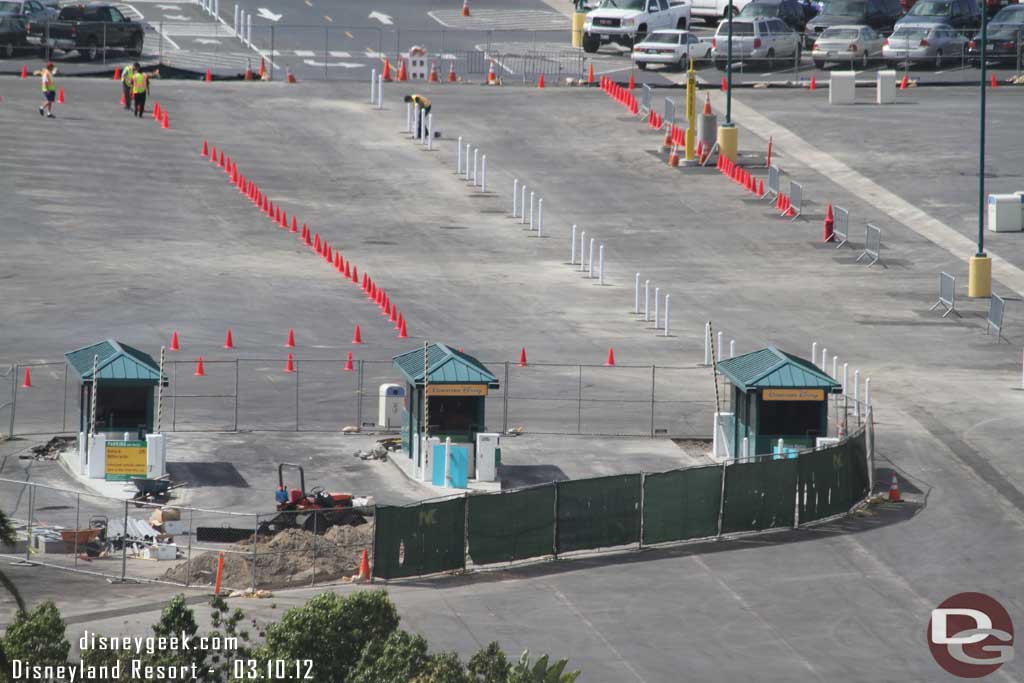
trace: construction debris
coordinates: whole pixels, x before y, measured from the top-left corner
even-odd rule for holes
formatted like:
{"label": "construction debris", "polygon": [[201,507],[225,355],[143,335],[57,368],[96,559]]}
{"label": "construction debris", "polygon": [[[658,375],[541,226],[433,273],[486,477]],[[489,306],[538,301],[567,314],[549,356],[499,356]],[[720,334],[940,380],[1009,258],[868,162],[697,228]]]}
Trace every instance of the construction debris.
{"label": "construction debris", "polygon": [[[362,551],[372,546],[374,524],[367,524],[356,527],[344,526],[331,527],[323,536],[299,529],[287,529],[271,537],[257,536],[255,547],[256,569],[256,587],[269,589],[311,584],[314,580],[318,583],[340,580],[357,572]],[[234,588],[253,587],[253,539],[249,539],[230,546],[224,557],[223,585]],[[167,580],[195,585],[214,585],[219,552],[205,552],[192,557],[191,562],[181,562],[163,576]]]}
{"label": "construction debris", "polygon": [[20,459],[50,460],[54,460],[58,458],[61,452],[69,449],[77,440],[73,437],[63,437],[59,436],[51,438],[46,444],[32,447],[31,451],[31,455],[22,455]]}

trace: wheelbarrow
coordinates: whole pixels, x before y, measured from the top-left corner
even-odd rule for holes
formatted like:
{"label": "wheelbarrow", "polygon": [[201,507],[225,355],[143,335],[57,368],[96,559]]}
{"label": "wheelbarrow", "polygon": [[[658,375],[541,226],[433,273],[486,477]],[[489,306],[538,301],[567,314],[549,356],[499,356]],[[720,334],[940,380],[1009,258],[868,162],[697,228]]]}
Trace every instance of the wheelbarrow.
{"label": "wheelbarrow", "polygon": [[168,500],[171,487],[171,481],[165,478],[159,479],[135,478],[131,480],[135,486],[137,490],[132,499],[138,508],[143,503],[163,503]]}

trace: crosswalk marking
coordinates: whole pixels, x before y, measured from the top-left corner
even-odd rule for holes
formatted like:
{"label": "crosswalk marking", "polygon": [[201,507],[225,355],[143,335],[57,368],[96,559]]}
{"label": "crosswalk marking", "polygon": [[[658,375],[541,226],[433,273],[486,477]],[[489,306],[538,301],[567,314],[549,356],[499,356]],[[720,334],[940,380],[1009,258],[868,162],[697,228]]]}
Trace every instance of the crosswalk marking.
{"label": "crosswalk marking", "polygon": [[336,58],[347,58],[351,57],[350,53],[346,51],[329,51],[330,56]]}
{"label": "crosswalk marking", "polygon": [[315,56],[315,52],[311,50],[294,50],[294,55],[298,57],[311,57]]}
{"label": "crosswalk marking", "polygon": [[162,31],[166,36],[179,37],[232,38],[236,36],[234,30],[230,27],[217,22],[195,23],[162,21],[155,24],[149,22],[158,31]]}
{"label": "crosswalk marking", "polygon": [[569,30],[571,21],[560,13],[544,10],[480,9],[474,9],[470,17],[463,17],[458,9],[436,10],[427,13],[431,18],[447,28],[470,30],[500,29],[505,30]]}

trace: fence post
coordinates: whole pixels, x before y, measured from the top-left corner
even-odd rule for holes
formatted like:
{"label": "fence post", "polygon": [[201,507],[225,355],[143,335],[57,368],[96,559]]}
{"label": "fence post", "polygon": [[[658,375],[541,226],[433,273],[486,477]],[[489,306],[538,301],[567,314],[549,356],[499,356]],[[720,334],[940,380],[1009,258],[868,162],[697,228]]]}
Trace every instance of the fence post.
{"label": "fence post", "polygon": [[646,473],[641,471],[640,476],[640,511],[639,530],[637,546],[638,551],[643,548],[643,535],[645,527],[644,520],[645,487]]}
{"label": "fence post", "polygon": [[238,432],[238,414],[239,410],[238,406],[239,392],[239,360],[236,358],[234,363],[235,367],[234,390],[234,431]]}
{"label": "fence post", "polygon": [[65,361],[64,367],[63,380],[64,388],[63,397],[62,416],[61,431],[63,432],[67,431],[66,426],[67,391],[68,373],[68,365]]}
{"label": "fence post", "polygon": [[364,362],[361,358],[358,362],[358,377],[356,393],[357,411],[357,421],[356,426],[361,428],[362,422],[362,402],[364,373]]}
{"label": "fence post", "polygon": [[[722,534],[724,512],[726,473],[727,462],[723,460],[722,467],[722,471],[720,489],[720,504],[718,514],[717,532],[716,536],[720,538]],[[717,419],[716,421],[716,431],[718,428]]]}
{"label": "fence post", "polygon": [[195,509],[189,508],[189,526],[188,541],[186,563],[186,574],[185,585],[187,588],[190,584],[191,558],[192,550],[192,541],[194,534],[193,518]]}
{"label": "fence post", "polygon": [[122,546],[122,555],[121,570],[120,583],[125,583],[126,579],[126,566],[128,539],[128,530],[127,526],[128,520],[128,501],[125,499],[124,504],[123,529]]}
{"label": "fence post", "polygon": [[[258,512],[255,516],[255,521],[253,533],[252,554],[252,568],[251,591],[255,593],[257,586],[257,541],[259,526],[259,520],[260,516]],[[315,561],[314,563],[314,572],[315,570]]]}
{"label": "fence post", "polygon": [[656,365],[652,364],[651,371],[651,401],[650,424],[650,434],[651,438],[654,438],[655,432],[655,406],[656,402],[655,398],[656,386]]}
{"label": "fence post", "polygon": [[510,384],[510,374],[509,369],[510,365],[509,361],[504,361],[504,376],[505,380],[503,398],[503,426],[502,433],[507,435],[508,427],[508,404]]}
{"label": "fence post", "polygon": [[582,365],[578,365],[578,419],[577,434],[581,434],[582,414]]}
{"label": "fence post", "polygon": [[316,567],[318,538],[318,533],[319,515],[317,511],[313,511],[313,515],[314,523],[313,528],[312,551],[312,561],[311,586],[316,584]]}
{"label": "fence post", "polygon": [[[76,512],[75,529],[80,529],[81,527],[80,523],[81,501],[81,494],[80,492],[76,494]],[[74,567],[77,568],[78,564],[79,554],[78,535],[76,532],[75,537]]]}
{"label": "fence post", "polygon": [[300,424],[299,404],[300,396],[299,363],[297,360],[295,364],[295,431],[298,433]]}
{"label": "fence post", "polygon": [[553,483],[554,488],[553,505],[553,527],[552,550],[553,559],[557,560],[559,551],[558,540],[558,531],[559,527],[558,520],[559,492],[559,485],[557,481]]}
{"label": "fence post", "polygon": [[34,511],[35,486],[30,483],[29,494],[29,511],[26,530],[27,534],[26,552],[25,563],[31,563],[31,555],[32,535]]}

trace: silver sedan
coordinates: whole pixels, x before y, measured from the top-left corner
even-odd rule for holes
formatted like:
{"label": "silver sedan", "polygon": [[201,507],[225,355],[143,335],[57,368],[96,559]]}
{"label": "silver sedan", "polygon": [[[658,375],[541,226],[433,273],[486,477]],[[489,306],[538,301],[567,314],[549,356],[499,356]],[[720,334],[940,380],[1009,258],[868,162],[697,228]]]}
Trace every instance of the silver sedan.
{"label": "silver sedan", "polygon": [[897,26],[895,32],[883,43],[882,54],[883,58],[889,65],[916,64],[927,64],[939,69],[945,61],[960,61],[966,49],[967,37],[946,25],[903,25]]}

